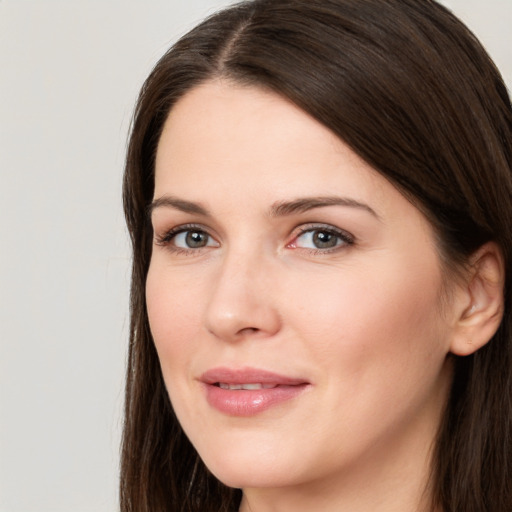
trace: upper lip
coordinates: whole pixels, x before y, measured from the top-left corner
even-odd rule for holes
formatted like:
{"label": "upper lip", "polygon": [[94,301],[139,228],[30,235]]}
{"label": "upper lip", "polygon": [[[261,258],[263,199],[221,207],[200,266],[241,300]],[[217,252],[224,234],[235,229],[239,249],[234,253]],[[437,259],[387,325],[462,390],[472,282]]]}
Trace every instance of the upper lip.
{"label": "upper lip", "polygon": [[291,377],[282,375],[262,369],[246,367],[238,369],[223,367],[216,367],[208,370],[201,375],[200,380],[207,384],[215,384],[219,383],[234,384],[242,384],[255,383],[281,385],[293,386],[294,385],[308,384],[308,381],[302,378]]}

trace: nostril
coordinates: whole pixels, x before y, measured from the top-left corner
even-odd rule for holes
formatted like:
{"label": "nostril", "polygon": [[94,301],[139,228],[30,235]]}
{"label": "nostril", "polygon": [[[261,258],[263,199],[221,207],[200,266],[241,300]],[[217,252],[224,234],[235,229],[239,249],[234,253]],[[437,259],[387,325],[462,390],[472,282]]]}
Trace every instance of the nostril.
{"label": "nostril", "polygon": [[238,334],[240,335],[244,335],[253,334],[259,331],[260,329],[252,327],[246,327],[248,328],[243,328],[239,330]]}

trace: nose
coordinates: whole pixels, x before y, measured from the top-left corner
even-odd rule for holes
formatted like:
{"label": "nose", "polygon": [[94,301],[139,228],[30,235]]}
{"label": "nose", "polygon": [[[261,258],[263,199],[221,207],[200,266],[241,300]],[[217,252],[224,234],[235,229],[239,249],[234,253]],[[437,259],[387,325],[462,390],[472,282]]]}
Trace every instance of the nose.
{"label": "nose", "polygon": [[214,280],[206,312],[205,324],[208,331],[218,338],[228,342],[238,341],[247,338],[260,338],[269,337],[277,333],[282,325],[278,309],[275,281],[273,283],[272,274],[262,258],[241,256],[234,254],[225,258],[220,266]]}

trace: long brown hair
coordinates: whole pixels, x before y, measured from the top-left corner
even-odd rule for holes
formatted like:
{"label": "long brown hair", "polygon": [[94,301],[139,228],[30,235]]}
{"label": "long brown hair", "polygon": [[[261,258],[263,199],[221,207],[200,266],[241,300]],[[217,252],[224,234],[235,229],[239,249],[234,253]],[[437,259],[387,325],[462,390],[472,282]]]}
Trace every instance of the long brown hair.
{"label": "long brown hair", "polygon": [[146,212],[153,195],[155,152],[165,120],[176,101],[201,82],[217,77],[266,88],[286,97],[333,131],[426,214],[437,233],[440,255],[451,270],[456,271],[479,246],[493,239],[503,251],[506,275],[504,320],[495,336],[485,347],[468,357],[455,357],[454,385],[439,432],[430,482],[435,505],[447,512],[510,512],[512,508],[512,345],[510,292],[512,288],[512,113],[509,97],[498,71],[478,41],[460,21],[433,0],[256,0],[241,3],[212,16],[179,40],[158,63],[142,88],[135,112],[124,177],[124,208],[133,246],[130,343],[127,375],[120,500],[122,512],[197,511],[237,511],[242,491],[226,487],[209,473],[180,427],[167,396],[148,323],[144,289],[151,253],[152,230]]}

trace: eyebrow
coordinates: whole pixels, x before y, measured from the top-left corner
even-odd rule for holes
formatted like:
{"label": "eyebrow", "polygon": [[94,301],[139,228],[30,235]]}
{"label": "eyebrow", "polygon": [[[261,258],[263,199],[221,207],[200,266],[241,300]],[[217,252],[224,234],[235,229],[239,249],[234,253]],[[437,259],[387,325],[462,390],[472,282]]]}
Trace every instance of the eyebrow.
{"label": "eyebrow", "polygon": [[[315,197],[306,197],[288,201],[277,202],[272,205],[270,209],[270,217],[279,217],[303,213],[313,209],[331,206],[342,206],[360,209],[369,213],[378,219],[380,219],[379,215],[369,205],[350,198],[335,196],[319,196]],[[165,195],[152,201],[148,208],[148,215],[151,215],[154,210],[158,208],[165,207],[173,208],[182,212],[196,214],[208,217],[212,216],[209,210],[202,205],[198,203],[182,199],[172,196]]]}
{"label": "eyebrow", "polygon": [[211,216],[210,212],[203,206],[198,203],[193,202],[181,199],[171,196],[166,195],[152,201],[148,208],[148,215],[150,216],[155,209],[163,207],[169,207],[181,211],[185,213],[189,213],[196,214],[204,216]]}
{"label": "eyebrow", "polygon": [[311,197],[299,198],[291,201],[274,203],[271,208],[271,216],[283,216],[302,213],[306,212],[312,209],[331,206],[342,206],[360,209],[369,213],[378,219],[380,218],[376,211],[366,204],[351,198],[336,196],[320,196],[318,197]]}

